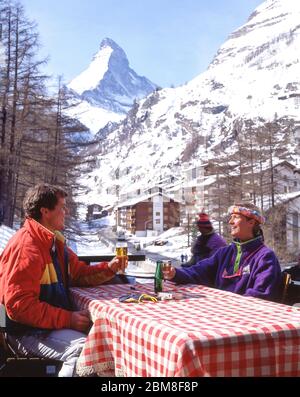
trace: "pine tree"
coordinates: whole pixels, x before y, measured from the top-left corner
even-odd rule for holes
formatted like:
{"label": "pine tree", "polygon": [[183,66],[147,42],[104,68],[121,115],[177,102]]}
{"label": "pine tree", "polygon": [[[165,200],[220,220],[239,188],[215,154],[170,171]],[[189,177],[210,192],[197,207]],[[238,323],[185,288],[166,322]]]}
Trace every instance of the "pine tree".
{"label": "pine tree", "polygon": [[39,45],[35,22],[31,22],[26,18],[24,9],[19,3],[12,1],[6,1],[0,4],[0,22],[3,28],[3,42],[5,53],[5,63],[0,72],[0,107],[1,111],[0,124],[0,209],[4,214],[4,223],[12,227],[16,215],[19,220],[22,216],[22,201],[26,190],[32,185],[42,182],[56,183],[67,187],[71,198],[73,190],[78,188],[76,181],[80,173],[80,153],[74,136],[86,130],[80,123],[66,116],[66,110],[69,105],[65,88],[59,79],[57,97],[48,95],[46,86],[47,77],[40,72],[40,68],[46,61],[36,60]]}

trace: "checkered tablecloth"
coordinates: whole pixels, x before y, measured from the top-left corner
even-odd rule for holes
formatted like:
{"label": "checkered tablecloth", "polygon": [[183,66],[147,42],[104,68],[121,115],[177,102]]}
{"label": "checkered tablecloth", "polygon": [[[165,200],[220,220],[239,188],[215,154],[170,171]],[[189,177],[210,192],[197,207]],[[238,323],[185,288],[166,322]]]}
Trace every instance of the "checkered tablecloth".
{"label": "checkered tablecloth", "polygon": [[[170,282],[165,289],[184,293],[182,299],[176,300],[141,303],[120,303],[118,297],[123,294],[132,292],[129,285],[109,285],[92,288],[72,288],[72,296],[78,308],[88,308],[94,322],[78,362],[77,373],[82,376],[95,372],[103,376],[115,375],[119,376],[164,377],[180,376],[184,377],[203,376],[300,376],[300,309],[284,305],[197,285],[187,285],[174,287]],[[153,294],[153,286],[149,284],[136,284],[136,292]]]}

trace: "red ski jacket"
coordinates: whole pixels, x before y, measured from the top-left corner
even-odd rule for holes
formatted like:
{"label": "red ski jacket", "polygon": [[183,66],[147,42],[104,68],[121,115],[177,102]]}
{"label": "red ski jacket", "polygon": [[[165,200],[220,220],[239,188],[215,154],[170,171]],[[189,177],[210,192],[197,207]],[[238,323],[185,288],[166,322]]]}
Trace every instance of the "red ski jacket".
{"label": "red ski jacket", "polygon": [[[71,311],[63,302],[59,302],[61,295],[57,294],[58,290],[67,290],[69,286],[95,286],[111,279],[115,276],[114,272],[108,268],[108,263],[104,262],[94,266],[89,266],[84,262],[80,261],[75,253],[65,245],[64,238],[60,232],[53,233],[33,219],[27,219],[21,229],[11,238],[0,257],[0,302],[5,304],[8,317],[15,322],[33,327],[47,329],[53,329],[70,328]],[[55,245],[59,269],[57,269],[54,263],[52,252]]]}

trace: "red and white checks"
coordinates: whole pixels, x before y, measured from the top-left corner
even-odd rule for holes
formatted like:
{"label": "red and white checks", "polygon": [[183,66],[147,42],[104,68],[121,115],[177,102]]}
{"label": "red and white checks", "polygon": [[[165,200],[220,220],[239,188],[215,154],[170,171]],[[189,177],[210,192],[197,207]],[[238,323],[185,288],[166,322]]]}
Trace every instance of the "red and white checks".
{"label": "red and white checks", "polygon": [[[95,288],[72,288],[73,298],[79,308],[89,308],[94,322],[77,365],[77,372],[81,376],[95,372],[103,376],[107,375],[152,377],[233,376],[300,376],[300,309],[284,305],[197,285],[174,286],[169,282],[166,289],[183,293],[183,299],[138,303],[120,303],[117,298],[123,294],[132,292],[129,284],[100,286]],[[150,284],[137,284],[137,292],[152,294],[154,287]]]}

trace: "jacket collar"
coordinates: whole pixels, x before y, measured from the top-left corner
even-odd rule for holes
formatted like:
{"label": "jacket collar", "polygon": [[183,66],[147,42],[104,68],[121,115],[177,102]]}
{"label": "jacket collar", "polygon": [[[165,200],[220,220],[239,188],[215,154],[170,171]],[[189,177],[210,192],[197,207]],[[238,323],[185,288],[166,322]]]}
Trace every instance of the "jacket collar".
{"label": "jacket collar", "polygon": [[27,230],[34,239],[38,239],[42,244],[47,246],[50,249],[54,243],[55,239],[61,242],[63,244],[65,240],[62,234],[58,231],[53,232],[43,226],[42,224],[35,220],[31,218],[27,218],[25,222],[23,227]]}
{"label": "jacket collar", "polygon": [[263,245],[262,237],[260,236],[259,236],[245,242],[241,242],[238,240],[233,240],[233,242],[232,242],[236,247],[237,249],[240,248],[242,252],[251,252],[256,249],[260,246]]}

